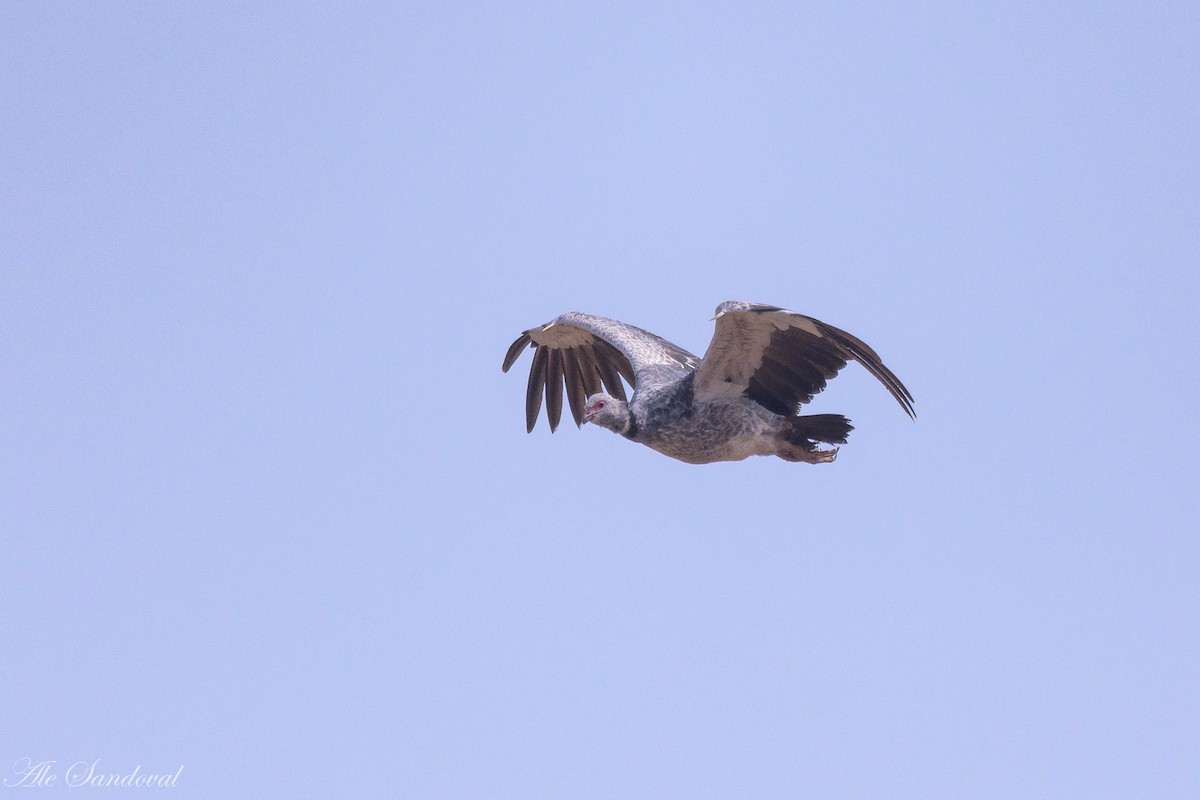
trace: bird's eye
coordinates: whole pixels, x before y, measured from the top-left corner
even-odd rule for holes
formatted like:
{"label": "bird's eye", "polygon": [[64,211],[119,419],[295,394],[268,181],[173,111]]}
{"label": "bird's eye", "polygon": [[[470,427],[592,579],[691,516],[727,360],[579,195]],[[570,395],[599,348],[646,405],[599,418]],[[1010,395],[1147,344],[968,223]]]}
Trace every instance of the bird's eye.
{"label": "bird's eye", "polygon": [[595,409],[600,409],[604,407],[606,404],[602,401],[598,401],[595,405]]}

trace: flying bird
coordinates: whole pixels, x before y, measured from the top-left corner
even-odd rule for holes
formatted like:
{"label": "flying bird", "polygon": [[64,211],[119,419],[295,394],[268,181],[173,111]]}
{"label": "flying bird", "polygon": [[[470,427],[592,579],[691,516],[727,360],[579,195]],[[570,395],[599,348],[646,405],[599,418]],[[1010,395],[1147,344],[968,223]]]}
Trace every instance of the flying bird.
{"label": "flying bird", "polygon": [[[564,389],[577,427],[591,422],[678,460],[693,464],[742,460],[752,455],[777,456],[790,462],[821,463],[833,462],[838,449],[819,446],[844,444],[853,425],[842,414],[797,415],[801,406],[812,400],[849,361],[857,361],[882,383],[911,418],[915,419],[912,395],[869,346],[855,336],[819,320],[774,306],[731,300],[716,307],[715,332],[703,359],[658,336],[626,323],[578,312],[565,313],[544,325],[524,331],[508,349],[501,368],[507,373],[527,346],[534,350],[526,397],[526,430],[532,431],[540,412],[544,393],[549,427],[553,433],[561,419]],[[628,399],[622,379],[634,390]]]}

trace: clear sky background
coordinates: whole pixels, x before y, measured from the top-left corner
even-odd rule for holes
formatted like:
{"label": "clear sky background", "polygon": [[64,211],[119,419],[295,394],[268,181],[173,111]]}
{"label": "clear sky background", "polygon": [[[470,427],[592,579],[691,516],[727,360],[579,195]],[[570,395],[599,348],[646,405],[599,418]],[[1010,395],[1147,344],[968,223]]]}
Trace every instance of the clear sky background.
{"label": "clear sky background", "polygon": [[[800,4],[209,4],[5,2],[0,8],[0,606],[5,645],[0,710],[0,775],[10,782],[21,759],[100,762],[100,772],[184,772],[169,797],[654,798],[1194,798],[1200,796],[1200,514],[1196,469],[1200,339],[1200,10],[1194,3]],[[770,459],[692,467],[594,428],[524,431],[525,369],[501,374],[503,352],[518,332],[572,309],[619,318],[703,353],[715,305],[730,298],[780,304],[847,329],[869,342],[916,395],[915,424],[862,369],[851,365],[810,408],[848,414],[858,427],[835,464],[810,466]]]}

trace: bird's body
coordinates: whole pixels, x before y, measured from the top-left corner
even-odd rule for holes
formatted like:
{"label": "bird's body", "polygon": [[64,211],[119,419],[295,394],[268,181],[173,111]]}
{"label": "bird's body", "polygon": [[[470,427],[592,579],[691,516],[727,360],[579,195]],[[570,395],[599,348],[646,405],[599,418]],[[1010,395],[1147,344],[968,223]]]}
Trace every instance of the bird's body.
{"label": "bird's body", "polygon": [[[843,444],[852,428],[844,416],[833,414],[797,416],[798,407],[812,398],[850,360],[858,360],[890,390],[911,417],[912,397],[869,347],[853,336],[814,319],[776,307],[735,301],[721,304],[716,311],[717,329],[703,360],[642,329],[613,320],[575,312],[562,315],[546,325],[525,331],[510,347],[503,366],[507,372],[527,344],[536,349],[526,396],[527,425],[530,431],[540,411],[544,391],[551,430],[560,422],[564,387],[576,422],[597,424],[676,459],[694,464],[741,460],[752,455],[776,455],[786,460],[816,463],[832,461],[838,451],[818,449],[818,443]],[[622,378],[635,389],[627,402]]]}
{"label": "bird's body", "polygon": [[693,373],[675,383],[636,393],[629,407],[631,429],[621,435],[678,460],[694,464],[740,460],[752,455],[773,455],[775,445],[772,440],[781,432],[783,418],[752,402],[722,399],[700,404],[692,402]]}

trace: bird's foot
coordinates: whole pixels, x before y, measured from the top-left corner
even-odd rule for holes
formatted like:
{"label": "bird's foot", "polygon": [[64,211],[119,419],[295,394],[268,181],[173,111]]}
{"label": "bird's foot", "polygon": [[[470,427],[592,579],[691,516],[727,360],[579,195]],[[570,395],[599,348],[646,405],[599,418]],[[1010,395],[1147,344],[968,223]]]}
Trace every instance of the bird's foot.
{"label": "bird's foot", "polygon": [[814,459],[808,463],[830,463],[835,460],[838,452],[838,448],[833,448],[829,450],[812,450],[811,455]]}
{"label": "bird's foot", "polygon": [[820,463],[829,463],[835,461],[838,451],[838,447],[827,450],[818,450],[814,444],[803,448],[794,446],[781,449],[777,455],[787,461],[815,464]]}

